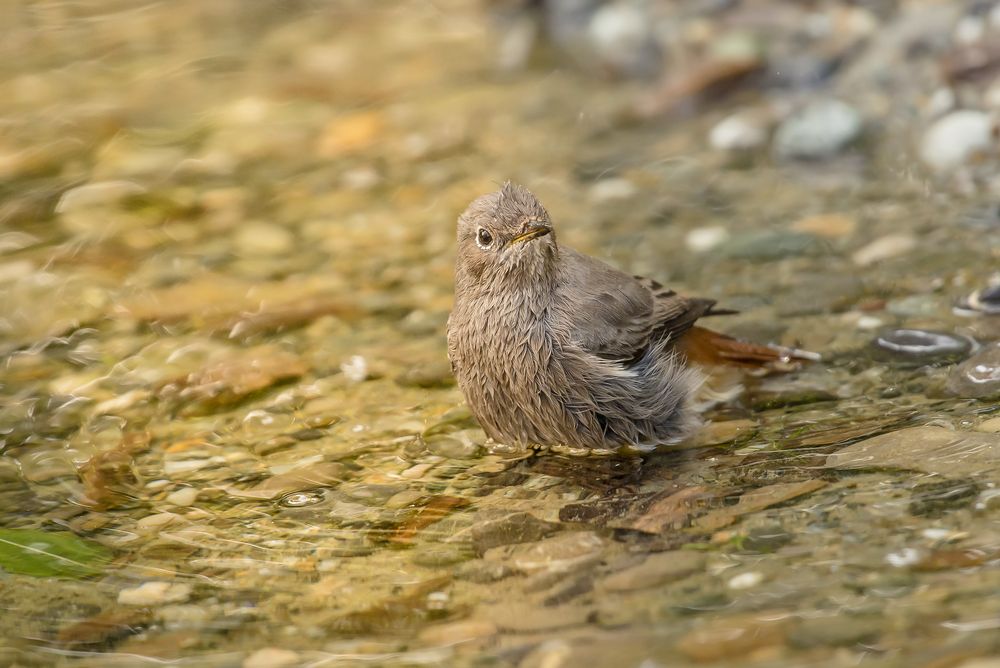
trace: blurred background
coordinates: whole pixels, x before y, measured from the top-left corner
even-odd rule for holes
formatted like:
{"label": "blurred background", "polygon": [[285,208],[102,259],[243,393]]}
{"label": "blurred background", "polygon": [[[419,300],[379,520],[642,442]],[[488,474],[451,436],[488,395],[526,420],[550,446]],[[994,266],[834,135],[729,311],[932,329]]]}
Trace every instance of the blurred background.
{"label": "blurred background", "polygon": [[[387,665],[750,665],[980,666],[997,651],[997,507],[1000,363],[1000,4],[991,1],[535,0],[7,1],[0,5],[0,608],[0,658],[12,665]],[[548,208],[562,243],[742,312],[712,324],[739,336],[819,351],[825,361],[790,376],[751,380],[745,397],[712,413],[708,430],[688,446],[639,460],[508,452],[487,441],[465,409],[444,356],[456,217],[472,199],[509,179],[527,185]],[[861,473],[843,452],[878,439]]]}

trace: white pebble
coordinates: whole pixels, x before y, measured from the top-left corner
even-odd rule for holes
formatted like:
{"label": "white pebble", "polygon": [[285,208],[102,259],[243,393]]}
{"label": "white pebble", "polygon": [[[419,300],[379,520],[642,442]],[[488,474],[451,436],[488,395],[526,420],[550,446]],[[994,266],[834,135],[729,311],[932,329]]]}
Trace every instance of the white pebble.
{"label": "white pebble", "polygon": [[860,266],[867,266],[880,261],[903,255],[913,250],[918,245],[915,237],[905,234],[890,234],[877,239],[855,252],[852,256],[854,263]]}
{"label": "white pebble", "polygon": [[718,246],[726,241],[729,237],[729,233],[727,229],[719,226],[713,227],[705,227],[692,230],[685,236],[685,244],[688,249],[700,253],[708,251]]}
{"label": "white pebble", "polygon": [[183,583],[174,583],[162,581],[151,581],[134,588],[120,591],[118,597],[118,603],[126,605],[148,606],[164,603],[180,603],[189,599],[191,592],[191,586]]}
{"label": "white pebble", "polygon": [[904,548],[897,552],[889,553],[884,560],[889,564],[895,567],[907,567],[919,562],[921,558],[920,552],[912,548]]}
{"label": "white pebble", "polygon": [[727,586],[731,589],[739,590],[753,588],[762,582],[764,578],[763,574],[759,572],[747,572],[735,576],[729,579]]}
{"label": "white pebble", "polygon": [[931,168],[939,172],[948,171],[960,166],[975,155],[989,151],[993,143],[992,136],[993,122],[988,113],[971,110],[958,110],[945,115],[932,124],[923,137],[920,148],[921,159]]}
{"label": "white pebble", "polygon": [[158,529],[166,525],[182,519],[178,514],[167,512],[163,512],[141,518],[136,523],[138,529],[146,531],[154,529]]}
{"label": "white pebble", "polygon": [[882,327],[884,323],[882,320],[874,316],[867,315],[863,315],[857,319],[857,327],[862,330],[874,330]]}
{"label": "white pebble", "polygon": [[184,487],[169,494],[165,499],[167,503],[178,506],[189,506],[193,504],[197,498],[199,490],[193,487]]}
{"label": "white pebble", "polygon": [[636,194],[637,190],[636,186],[629,180],[622,178],[609,178],[598,181],[591,186],[589,191],[589,195],[592,201],[597,202],[626,199],[631,197]]}
{"label": "white pebble", "polygon": [[959,43],[965,45],[973,44],[981,40],[985,34],[986,30],[986,24],[982,17],[976,16],[966,16],[959,21],[955,29],[955,40]]}
{"label": "white pebble", "polygon": [[932,94],[927,103],[927,114],[932,118],[937,118],[951,111],[955,108],[957,101],[954,91],[948,87],[943,87],[938,89]]}
{"label": "white pebble", "polygon": [[356,382],[364,381],[368,376],[368,367],[365,358],[359,355],[354,355],[340,365],[341,372],[350,380]]}
{"label": "white pebble", "polygon": [[280,668],[295,665],[300,661],[300,655],[296,652],[289,650],[278,648],[270,647],[258,650],[245,659],[242,665],[243,668]]}
{"label": "white pebble", "polygon": [[754,149],[762,145],[767,139],[765,129],[755,122],[746,114],[737,113],[727,117],[715,125],[711,130],[709,136],[709,143],[713,149],[725,151],[742,151]]}

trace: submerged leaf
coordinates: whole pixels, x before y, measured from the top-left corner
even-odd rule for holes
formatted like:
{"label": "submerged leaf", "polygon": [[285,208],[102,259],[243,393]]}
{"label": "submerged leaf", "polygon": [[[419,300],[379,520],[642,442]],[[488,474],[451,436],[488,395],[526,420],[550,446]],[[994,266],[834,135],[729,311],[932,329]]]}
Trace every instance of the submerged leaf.
{"label": "submerged leaf", "polygon": [[110,550],[99,544],[82,539],[69,532],[51,532],[27,529],[0,529],[0,567],[8,572],[39,577],[57,577],[84,578],[99,574],[111,555]]}

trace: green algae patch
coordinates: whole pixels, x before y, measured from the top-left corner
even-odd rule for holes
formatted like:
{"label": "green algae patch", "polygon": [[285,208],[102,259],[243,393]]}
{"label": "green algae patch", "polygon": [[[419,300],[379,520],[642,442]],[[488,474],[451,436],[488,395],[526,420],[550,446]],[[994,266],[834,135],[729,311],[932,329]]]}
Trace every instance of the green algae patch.
{"label": "green algae patch", "polygon": [[0,567],[7,572],[38,577],[86,578],[101,573],[111,556],[111,551],[99,544],[82,539],[69,532],[50,532],[26,529],[0,529]]}

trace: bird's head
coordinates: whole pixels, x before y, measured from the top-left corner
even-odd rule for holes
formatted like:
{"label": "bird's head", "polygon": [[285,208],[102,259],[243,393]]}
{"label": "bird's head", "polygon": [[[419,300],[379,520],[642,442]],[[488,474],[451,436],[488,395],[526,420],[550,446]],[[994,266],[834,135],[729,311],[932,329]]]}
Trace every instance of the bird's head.
{"label": "bird's head", "polygon": [[473,280],[479,282],[517,279],[523,281],[541,280],[557,259],[558,250],[553,229],[547,212],[535,196],[522,186],[506,182],[499,191],[484,195],[474,200],[459,218],[457,231],[459,268]]}

